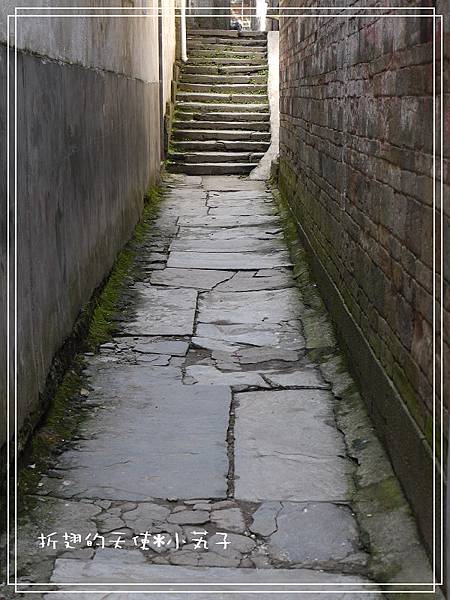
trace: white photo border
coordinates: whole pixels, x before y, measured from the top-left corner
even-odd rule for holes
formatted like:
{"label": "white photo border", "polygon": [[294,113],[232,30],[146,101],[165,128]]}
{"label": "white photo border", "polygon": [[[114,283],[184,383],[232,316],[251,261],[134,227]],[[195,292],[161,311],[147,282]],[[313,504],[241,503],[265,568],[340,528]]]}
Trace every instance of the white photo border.
{"label": "white photo border", "polygon": [[[444,480],[443,435],[440,436],[440,461],[436,462],[436,370],[436,278],[440,272],[440,329],[443,330],[444,281],[443,212],[444,185],[443,176],[444,118],[444,28],[443,15],[437,14],[435,7],[304,7],[297,13],[279,14],[283,11],[300,10],[295,7],[268,7],[267,14],[273,13],[285,18],[295,17],[314,18],[325,16],[342,18],[361,17],[400,18],[433,18],[433,268],[433,446],[433,582],[419,583],[225,583],[218,584],[200,583],[54,583],[18,583],[17,572],[18,494],[18,426],[17,377],[17,145],[17,50],[16,40],[19,18],[98,18],[102,17],[119,18],[155,18],[165,11],[161,7],[15,7],[15,13],[7,15],[7,66],[7,137],[7,185],[6,204],[7,226],[7,355],[6,363],[7,381],[7,444],[7,585],[14,585],[15,593],[128,593],[143,593],[162,594],[173,593],[174,590],[161,591],[153,590],[151,586],[170,587],[187,586],[235,586],[274,587],[272,591],[219,590],[215,591],[184,590],[176,589],[176,593],[219,594],[231,593],[266,594],[281,592],[285,594],[316,593],[320,594],[341,593],[395,593],[435,593],[438,586],[443,585],[444,573]],[[13,505],[14,523],[14,579],[11,578],[11,451],[10,447],[11,433],[10,385],[11,333],[10,321],[11,307],[10,281],[11,269],[10,243],[11,229],[9,214],[10,206],[11,183],[14,188],[14,301],[13,305],[14,375],[14,501]],[[436,272],[436,192],[437,188],[436,171],[436,143],[438,130],[436,120],[436,31],[440,25],[440,109],[439,114],[440,144],[440,266]],[[436,470],[438,465],[440,470],[440,580],[436,582],[436,497],[437,493]],[[11,128],[10,94],[11,22],[14,18],[14,124]],[[123,586],[129,589],[60,590],[32,590],[19,588],[49,586]],[[443,430],[444,367],[443,335],[440,335],[440,422]],[[342,586],[348,587],[359,586],[363,589],[316,590],[312,589],[289,591],[280,589],[293,586],[315,587]],[[218,16],[214,11],[229,10],[230,7],[196,8],[195,17]],[[50,14],[50,11],[101,11],[106,14]],[[11,158],[10,154],[11,130],[13,128],[14,152],[13,158],[14,176],[11,182]],[[377,14],[377,11],[408,11],[413,14]],[[107,11],[140,11],[145,14],[111,14]],[[324,14],[324,11],[351,11],[357,14]],[[43,14],[19,14],[19,11],[49,11]],[[134,586],[148,586],[147,590],[129,590]],[[175,7],[175,18],[179,18],[179,7]],[[391,589],[395,586],[405,586],[405,590]],[[366,590],[371,586],[376,586],[381,589]],[[255,9],[248,9],[248,14],[252,15]],[[433,589],[413,589],[425,586]],[[367,10],[372,14],[359,14]]]}

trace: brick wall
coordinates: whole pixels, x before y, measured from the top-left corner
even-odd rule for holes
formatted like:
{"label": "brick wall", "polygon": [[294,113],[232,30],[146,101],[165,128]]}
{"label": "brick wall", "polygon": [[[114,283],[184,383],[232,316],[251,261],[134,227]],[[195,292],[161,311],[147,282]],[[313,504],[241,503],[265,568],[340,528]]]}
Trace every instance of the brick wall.
{"label": "brick wall", "polygon": [[[288,198],[315,255],[340,293],[343,301],[402,402],[418,427],[417,444],[432,442],[433,320],[433,179],[433,97],[433,24],[431,18],[329,17],[317,18],[294,17],[280,19],[280,188]],[[448,192],[450,156],[449,142],[450,114],[447,94],[445,108],[446,137],[444,178]],[[448,312],[450,308],[448,260],[445,274],[445,354],[449,355]],[[381,422],[387,420],[373,390],[365,389],[370,407]],[[323,6],[331,4],[298,0],[294,3],[282,2],[281,6]],[[363,373],[359,381],[370,382],[370,364],[356,366]],[[337,4],[351,6],[373,6],[381,4],[354,0]],[[447,36],[445,89],[448,93],[448,40]],[[450,210],[447,203],[445,214],[445,230],[448,234]],[[436,3],[410,1],[407,6],[428,6]],[[441,33],[437,30],[438,47]],[[386,421],[381,427],[390,428]]]}

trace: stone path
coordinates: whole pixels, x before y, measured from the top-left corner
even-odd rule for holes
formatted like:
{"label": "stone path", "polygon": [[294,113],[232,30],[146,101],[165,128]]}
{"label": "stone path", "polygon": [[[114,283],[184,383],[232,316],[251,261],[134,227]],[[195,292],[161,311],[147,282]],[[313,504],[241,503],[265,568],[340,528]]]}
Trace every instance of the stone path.
{"label": "stone path", "polygon": [[[271,194],[262,183],[231,177],[193,177],[173,175],[166,182],[161,212],[143,244],[144,251],[140,259],[143,275],[128,291],[133,301],[121,317],[119,334],[94,356],[87,356],[85,404],[91,415],[83,424],[78,438],[39,483],[34,510],[23,518],[19,538],[19,572],[23,583],[52,581],[54,591],[63,583],[83,583],[81,590],[97,590],[97,594],[53,594],[48,599],[110,598],[111,584],[122,591],[121,599],[134,597],[131,591],[146,590],[145,598],[160,597],[148,590],[173,590],[172,600],[182,597],[181,590],[189,590],[194,600],[206,597],[196,591],[252,590],[257,592],[275,590],[274,599],[286,600],[294,590],[307,591],[304,598],[317,598],[316,590],[342,590],[333,597],[347,598],[349,590],[361,591],[351,597],[372,598],[376,577],[388,581],[426,581],[431,576],[407,506],[349,375],[345,370],[313,283],[308,283],[311,297],[296,283],[301,271],[294,251],[294,265],[283,236],[283,225]],[[58,544],[39,549],[37,541],[41,532],[55,534]],[[83,540],[66,549],[63,532],[80,534]],[[238,592],[231,598],[247,598]]]}

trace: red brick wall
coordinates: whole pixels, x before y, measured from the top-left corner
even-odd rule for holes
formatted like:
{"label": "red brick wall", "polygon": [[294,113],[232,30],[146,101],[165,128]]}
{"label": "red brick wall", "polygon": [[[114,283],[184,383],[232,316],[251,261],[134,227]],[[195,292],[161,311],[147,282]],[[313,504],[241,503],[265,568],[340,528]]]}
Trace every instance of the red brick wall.
{"label": "red brick wall", "polygon": [[[431,18],[385,18],[375,17],[337,18],[325,16],[318,18],[282,18],[280,25],[280,187],[288,199],[316,254],[339,290],[348,309],[427,440],[431,443],[433,359],[432,345],[433,289],[433,182],[432,137],[433,127],[433,24]],[[446,30],[446,77],[444,179],[446,183],[445,230],[447,250],[449,237],[450,125],[448,66],[450,35]],[[450,267],[448,259],[445,271],[445,354],[449,356]],[[281,6],[329,6],[333,3],[298,0],[294,3],[282,2]],[[393,2],[364,2],[355,0],[346,2],[348,6],[394,5]],[[417,0],[398,5],[423,6],[436,4]],[[446,1],[437,3],[437,10],[445,8]],[[441,31],[437,30],[437,44],[439,49]]]}

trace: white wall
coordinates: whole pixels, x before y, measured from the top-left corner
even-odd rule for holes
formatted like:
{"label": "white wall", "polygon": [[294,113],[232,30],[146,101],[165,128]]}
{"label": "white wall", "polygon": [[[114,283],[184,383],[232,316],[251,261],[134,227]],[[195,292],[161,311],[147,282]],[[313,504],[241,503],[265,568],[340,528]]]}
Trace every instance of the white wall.
{"label": "white wall", "polygon": [[175,12],[176,0],[162,0],[161,5],[163,9],[162,23],[163,41],[162,62],[163,60],[163,93],[164,109],[171,95],[171,84],[173,72],[173,67],[176,57],[176,33]]}
{"label": "white wall", "polygon": [[[18,17],[17,36],[11,30],[11,44],[17,37],[17,47],[26,50],[66,62],[115,72],[141,79],[146,82],[155,82],[159,80],[158,67],[158,32],[157,13],[151,8],[157,8],[159,0],[85,0],[81,3],[77,0],[29,0],[25,3],[15,0],[3,0],[0,9],[0,22],[2,41],[6,40],[6,26],[7,14],[13,14],[16,5],[36,6],[32,11],[19,11],[29,15],[58,14],[77,15],[76,17],[56,16],[48,17],[38,16]],[[81,4],[91,7],[142,7],[145,11],[131,10],[69,10],[63,11],[57,7],[76,7]],[[87,13],[92,14],[119,14],[123,17],[100,18],[80,16]],[[39,10],[40,6],[50,7],[54,10]],[[136,19],[136,14],[142,15]]]}

